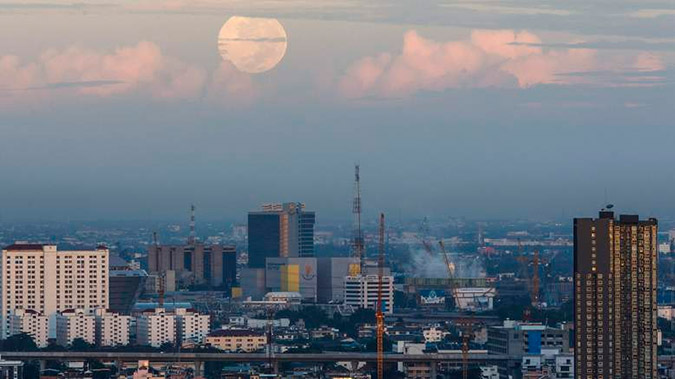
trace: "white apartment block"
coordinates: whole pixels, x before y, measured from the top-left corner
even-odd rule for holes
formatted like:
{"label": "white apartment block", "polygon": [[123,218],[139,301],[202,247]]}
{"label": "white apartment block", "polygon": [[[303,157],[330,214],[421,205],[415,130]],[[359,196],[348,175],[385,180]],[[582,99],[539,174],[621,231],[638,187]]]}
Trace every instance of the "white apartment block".
{"label": "white apartment block", "polygon": [[145,311],[137,317],[137,345],[149,345],[154,347],[158,347],[167,342],[176,343],[176,336],[177,326],[175,314],[166,312],[164,308],[155,308],[157,309]]}
{"label": "white apartment block", "polygon": [[128,345],[129,343],[131,317],[115,313],[109,312],[104,309],[97,309],[95,313],[96,329],[96,342],[98,346],[109,346]]}
{"label": "white apartment block", "polygon": [[202,315],[195,311],[190,309],[179,308],[175,310],[177,329],[181,343],[202,343],[210,331],[210,315]]}
{"label": "white apartment block", "polygon": [[108,308],[108,249],[102,246],[94,250],[82,251],[58,251],[56,245],[29,244],[18,243],[3,249],[0,258],[0,273],[2,277],[0,296],[0,315],[2,319],[2,336],[8,336],[8,317],[12,310],[21,309],[33,310],[47,316],[70,309],[85,309]]}
{"label": "white apartment block", "polygon": [[49,330],[49,317],[32,310],[24,309],[16,309],[11,311],[8,317],[8,335],[13,335],[23,333],[25,333],[31,336],[38,347],[42,348],[48,346]]}
{"label": "white apartment block", "polygon": [[[376,309],[378,296],[378,289],[379,283],[377,275],[355,275],[355,276],[346,276],[344,286],[344,303],[355,308],[365,308]],[[382,277],[382,291],[383,313],[388,314],[393,314],[393,303],[394,293],[393,276],[387,275]]]}
{"label": "white apartment block", "polygon": [[83,309],[71,309],[56,314],[56,338],[57,344],[64,346],[70,345],[75,339],[80,338],[89,343],[94,344],[96,341],[96,320],[94,314]]}

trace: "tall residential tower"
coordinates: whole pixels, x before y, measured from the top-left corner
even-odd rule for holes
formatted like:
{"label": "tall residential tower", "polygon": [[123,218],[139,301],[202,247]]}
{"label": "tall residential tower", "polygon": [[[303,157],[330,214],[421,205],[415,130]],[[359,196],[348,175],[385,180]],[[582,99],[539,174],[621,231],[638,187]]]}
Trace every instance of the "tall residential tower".
{"label": "tall residential tower", "polygon": [[575,361],[577,378],[632,378],[655,379],[657,375],[657,227],[657,219],[640,220],[637,215],[622,215],[616,220],[612,211],[601,211],[598,219],[580,218],[574,220],[575,334]]}

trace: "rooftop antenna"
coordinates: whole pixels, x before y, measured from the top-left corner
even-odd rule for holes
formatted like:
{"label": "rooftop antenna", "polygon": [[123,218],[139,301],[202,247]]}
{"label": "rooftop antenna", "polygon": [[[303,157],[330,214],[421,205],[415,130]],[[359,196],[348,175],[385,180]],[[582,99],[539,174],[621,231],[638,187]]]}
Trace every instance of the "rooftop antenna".
{"label": "rooftop antenna", "polygon": [[190,227],[190,233],[188,239],[188,244],[190,245],[194,245],[196,241],[195,222],[195,207],[193,203],[191,206]]}

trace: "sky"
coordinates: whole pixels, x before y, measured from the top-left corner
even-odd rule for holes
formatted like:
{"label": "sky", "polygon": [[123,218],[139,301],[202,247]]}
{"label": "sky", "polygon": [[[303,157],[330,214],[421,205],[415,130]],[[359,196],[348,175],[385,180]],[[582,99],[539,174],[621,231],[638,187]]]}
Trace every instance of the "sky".
{"label": "sky", "polygon": [[112,1],[0,0],[0,220],[154,219],[183,217],[193,202],[202,218],[244,219],[247,211],[269,202],[300,201],[316,211],[318,220],[350,219],[354,163],[361,165],[364,211],[369,218],[381,211],[403,217],[531,218],[538,219],[590,216],[609,201],[620,211],[669,218],[675,211],[671,193],[675,183],[675,5],[672,1],[574,0],[562,2],[526,0],[445,1],[375,0],[131,0]]}

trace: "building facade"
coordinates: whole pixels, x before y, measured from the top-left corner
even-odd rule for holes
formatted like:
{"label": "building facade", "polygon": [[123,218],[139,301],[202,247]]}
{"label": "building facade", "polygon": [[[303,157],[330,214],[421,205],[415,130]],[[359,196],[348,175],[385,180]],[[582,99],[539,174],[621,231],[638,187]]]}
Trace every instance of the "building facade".
{"label": "building facade", "polygon": [[128,345],[130,341],[130,333],[131,317],[126,315],[122,315],[118,313],[113,313],[103,309],[99,309],[95,311],[96,332],[96,344],[99,346],[119,346]]}
{"label": "building facade", "polygon": [[580,218],[574,220],[575,340],[575,371],[577,378],[637,378],[652,379],[657,378],[657,251],[658,247],[657,234],[658,223],[656,219],[641,220],[636,215],[622,215],[616,220],[613,212],[601,211],[598,219]]}
{"label": "building facade", "polygon": [[264,349],[267,343],[267,339],[265,333],[251,330],[239,329],[220,329],[222,330],[217,330],[208,335],[205,340],[206,344],[217,348],[226,352],[255,352]]}
{"label": "building facade", "polygon": [[[363,308],[376,309],[377,305],[378,295],[379,280],[377,275],[356,275],[345,277],[344,298],[344,304],[349,305],[355,308]],[[393,277],[390,275],[383,276],[382,291],[383,314],[393,314],[393,304],[394,292]]]}
{"label": "building facade", "polygon": [[179,340],[184,344],[189,343],[203,343],[210,330],[210,315],[203,315],[190,309],[179,308],[175,310],[176,320],[176,325]]}
{"label": "building facade", "polygon": [[137,345],[159,347],[165,343],[170,343],[174,344],[176,341],[177,327],[176,318],[173,313],[169,313],[163,308],[158,308],[145,311],[137,317]]}
{"label": "building facade", "polygon": [[36,311],[28,309],[15,309],[10,312],[9,319],[9,324],[8,335],[14,335],[22,333],[25,333],[31,336],[38,347],[42,348],[48,346],[49,330],[49,317],[41,314]]}
{"label": "building facade", "polygon": [[236,247],[228,245],[211,245],[195,242],[194,244],[180,245],[166,245],[150,246],[148,250],[148,270],[150,274],[160,274],[170,271],[175,272],[176,281],[181,284],[187,286],[195,284],[205,284],[215,287],[225,286],[229,289],[236,281]]}
{"label": "building facade", "polygon": [[312,257],[298,258],[267,258],[265,274],[266,292],[296,292],[301,294],[304,300],[311,302],[316,302],[317,298],[317,259]]}
{"label": "building facade", "polygon": [[315,213],[311,211],[306,211],[303,203],[285,203],[283,204],[265,204],[260,211],[248,212],[248,255],[249,259],[248,266],[252,268],[265,268],[266,258],[291,257],[314,257],[314,235]]}
{"label": "building facade", "polygon": [[69,346],[75,339],[80,338],[86,342],[94,345],[96,341],[96,322],[95,317],[92,313],[82,309],[71,309],[58,313],[55,318],[56,322],[56,343],[62,346]]}
{"label": "building facade", "polygon": [[108,308],[109,304],[108,260],[109,252],[106,247],[100,246],[94,250],[80,251],[58,251],[56,245],[30,244],[14,244],[3,249],[0,259],[0,270],[2,277],[2,286],[0,292],[0,314],[2,318],[2,335],[6,337],[8,332],[8,317],[13,310],[20,309],[32,310],[44,315],[49,316],[57,312],[73,309],[85,309]]}

